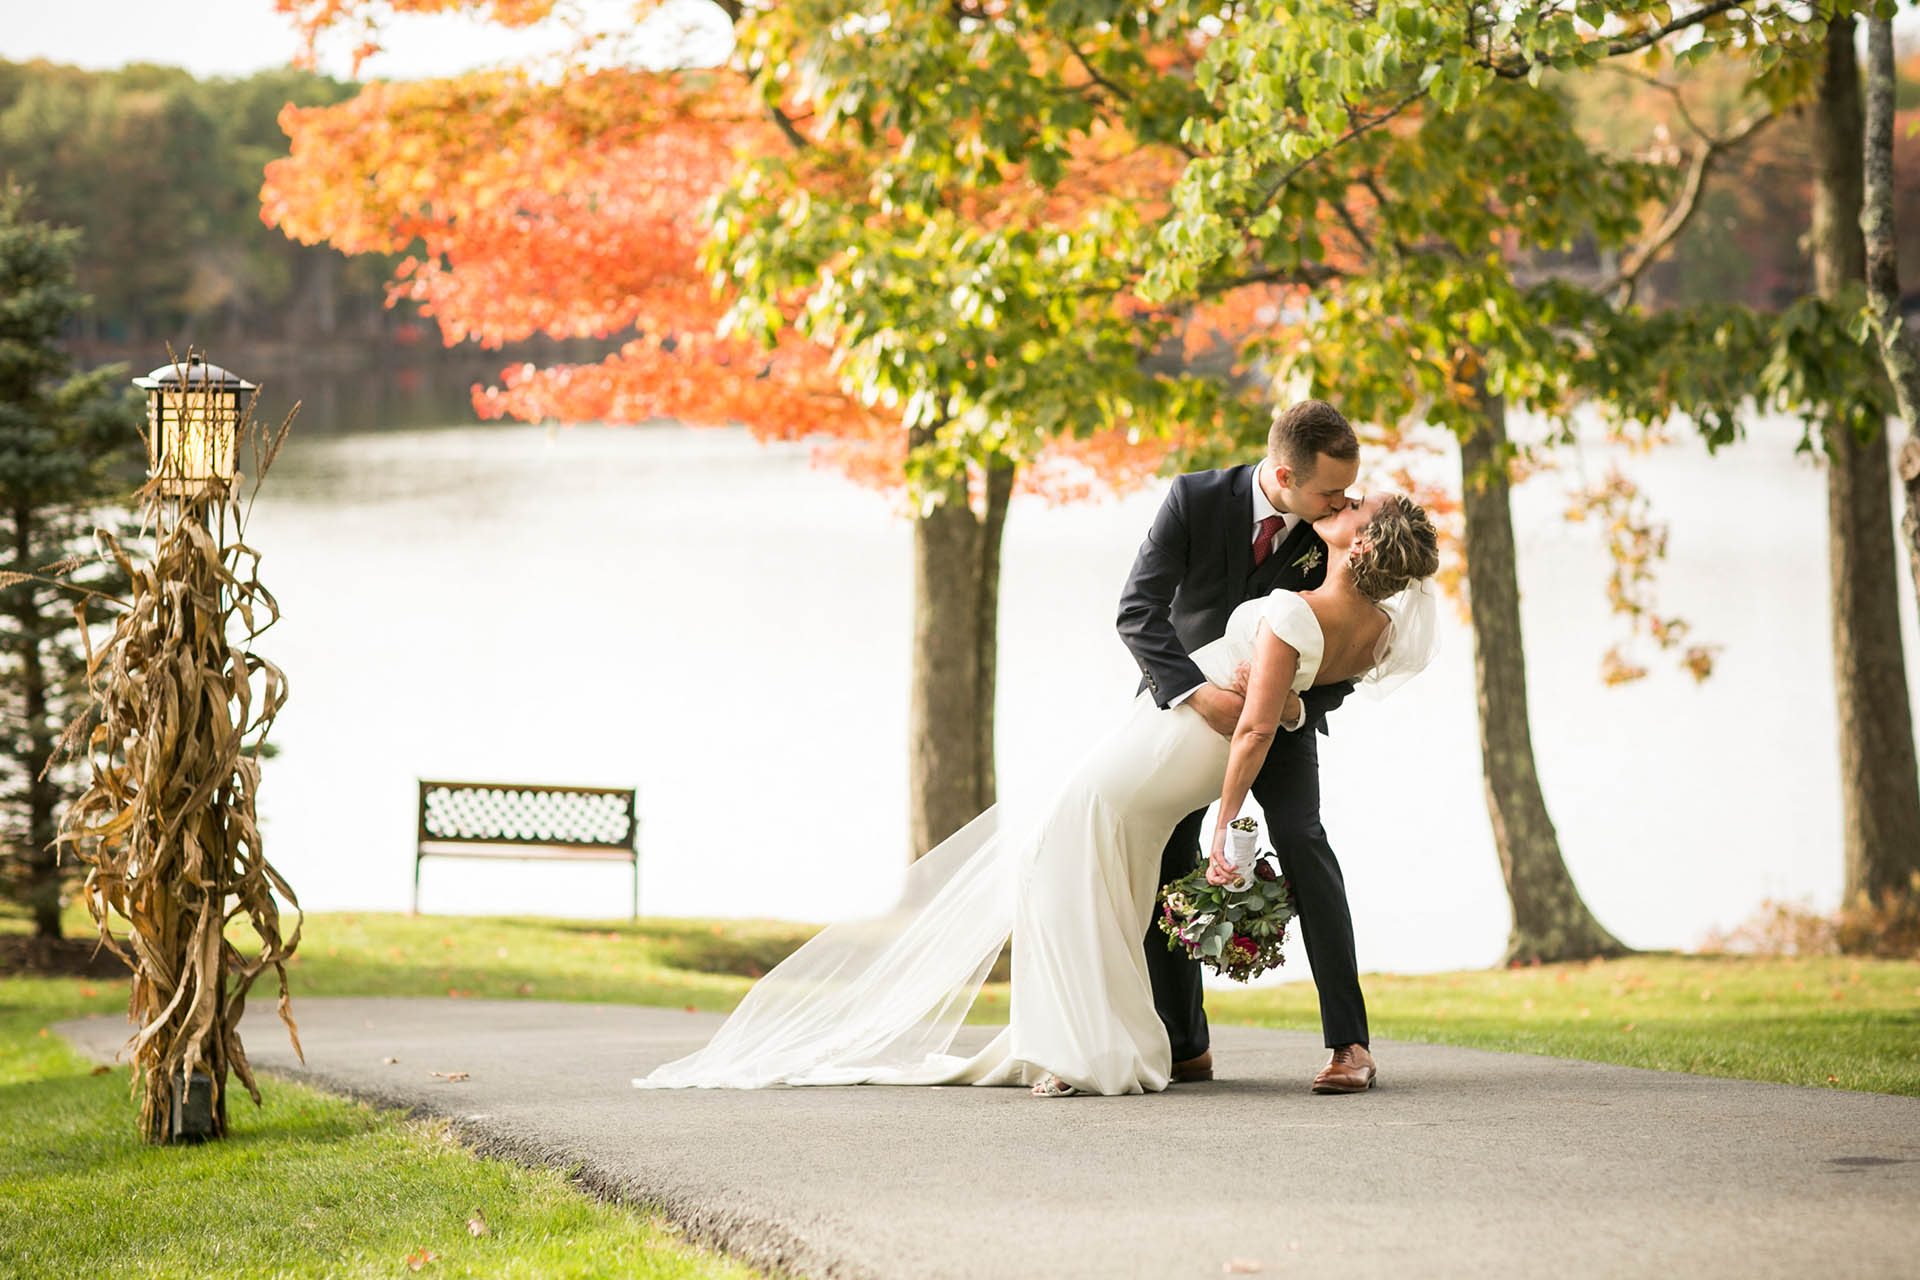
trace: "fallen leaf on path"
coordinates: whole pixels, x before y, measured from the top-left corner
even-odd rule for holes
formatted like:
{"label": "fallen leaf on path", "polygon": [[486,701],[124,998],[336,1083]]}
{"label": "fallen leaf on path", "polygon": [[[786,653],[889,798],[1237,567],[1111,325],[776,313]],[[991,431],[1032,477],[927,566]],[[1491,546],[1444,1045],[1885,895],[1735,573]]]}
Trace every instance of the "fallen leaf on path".
{"label": "fallen leaf on path", "polygon": [[469,1073],[464,1071],[443,1072],[439,1071],[430,1071],[428,1075],[450,1082],[462,1081],[469,1078]]}
{"label": "fallen leaf on path", "polygon": [[1225,1261],[1222,1267],[1223,1274],[1242,1274],[1257,1273],[1264,1270],[1263,1264],[1255,1260],[1236,1258]]}
{"label": "fallen leaf on path", "polygon": [[421,1247],[409,1254],[405,1260],[406,1265],[411,1271],[419,1272],[429,1263],[437,1259],[438,1255]]}
{"label": "fallen leaf on path", "polygon": [[390,1056],[383,1058],[383,1063],[390,1065],[396,1064],[400,1061],[397,1057]]}
{"label": "fallen leaf on path", "polygon": [[466,998],[470,997],[472,993],[470,989],[449,988],[447,992],[448,997],[453,998]]}

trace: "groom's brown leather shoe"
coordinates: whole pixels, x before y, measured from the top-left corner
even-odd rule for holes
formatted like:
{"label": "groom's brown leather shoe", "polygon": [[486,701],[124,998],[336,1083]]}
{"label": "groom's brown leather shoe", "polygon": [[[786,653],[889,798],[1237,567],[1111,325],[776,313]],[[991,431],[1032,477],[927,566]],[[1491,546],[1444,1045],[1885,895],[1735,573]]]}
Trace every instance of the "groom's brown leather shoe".
{"label": "groom's brown leather shoe", "polygon": [[1171,1077],[1174,1083],[1192,1083],[1212,1080],[1214,1076],[1210,1049],[1193,1058],[1172,1064]]}
{"label": "groom's brown leather shoe", "polygon": [[1352,1093],[1364,1092],[1372,1086],[1376,1077],[1376,1066],[1366,1045],[1351,1044],[1333,1048],[1329,1063],[1314,1077],[1312,1091],[1319,1094]]}

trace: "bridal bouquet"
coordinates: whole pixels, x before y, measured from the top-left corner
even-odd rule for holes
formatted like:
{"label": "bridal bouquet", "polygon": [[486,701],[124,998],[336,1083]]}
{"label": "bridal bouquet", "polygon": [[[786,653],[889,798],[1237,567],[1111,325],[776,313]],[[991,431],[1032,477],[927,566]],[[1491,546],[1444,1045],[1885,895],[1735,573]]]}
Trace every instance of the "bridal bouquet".
{"label": "bridal bouquet", "polygon": [[1256,823],[1250,818],[1240,818],[1229,824],[1228,859],[1239,876],[1224,886],[1208,883],[1205,865],[1162,888],[1159,927],[1168,937],[1168,949],[1182,949],[1219,974],[1241,982],[1282,964],[1288,924],[1295,914],[1288,887],[1271,855],[1261,856],[1255,849]]}

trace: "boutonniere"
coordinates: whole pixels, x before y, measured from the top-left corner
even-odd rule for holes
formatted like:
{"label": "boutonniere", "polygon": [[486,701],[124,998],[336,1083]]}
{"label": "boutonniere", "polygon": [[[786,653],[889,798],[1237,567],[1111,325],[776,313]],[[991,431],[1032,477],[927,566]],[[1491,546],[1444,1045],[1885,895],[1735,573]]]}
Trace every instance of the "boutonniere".
{"label": "boutonniere", "polygon": [[1321,547],[1311,547],[1291,562],[1293,567],[1305,573],[1311,573],[1322,563],[1323,553]]}

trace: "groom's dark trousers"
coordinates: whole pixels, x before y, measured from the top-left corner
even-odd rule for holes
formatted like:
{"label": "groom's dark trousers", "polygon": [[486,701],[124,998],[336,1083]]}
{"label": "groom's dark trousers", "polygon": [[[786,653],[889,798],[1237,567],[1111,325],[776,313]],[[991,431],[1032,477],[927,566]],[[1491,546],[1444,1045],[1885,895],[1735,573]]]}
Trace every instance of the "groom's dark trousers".
{"label": "groom's dark trousers", "polygon": [[[1308,523],[1299,520],[1279,547],[1258,569],[1253,567],[1253,466],[1186,474],[1175,480],[1136,559],[1121,599],[1117,629],[1143,672],[1142,686],[1162,709],[1205,680],[1188,653],[1222,636],[1234,606],[1277,589],[1310,590],[1325,580],[1326,548]],[[1325,1042],[1329,1047],[1369,1041],[1364,1001],[1359,984],[1351,918],[1341,870],[1320,823],[1316,731],[1326,733],[1324,717],[1344,700],[1351,683],[1306,691],[1306,722],[1298,732],[1279,731],[1252,789],[1294,897],[1298,923],[1319,997]],[[1169,1033],[1175,1063],[1197,1057],[1210,1047],[1199,962],[1167,947],[1165,937],[1153,926],[1144,942],[1156,1007]],[[1176,827],[1162,855],[1161,884],[1191,872],[1198,860],[1204,810],[1189,815]]]}

